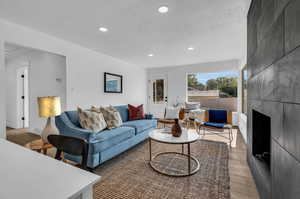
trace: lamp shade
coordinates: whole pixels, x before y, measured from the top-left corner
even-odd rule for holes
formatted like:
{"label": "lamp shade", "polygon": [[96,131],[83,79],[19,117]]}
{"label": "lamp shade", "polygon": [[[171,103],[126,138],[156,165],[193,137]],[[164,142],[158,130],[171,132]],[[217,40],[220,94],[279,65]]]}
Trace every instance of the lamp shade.
{"label": "lamp shade", "polygon": [[38,97],[39,115],[41,117],[53,117],[61,114],[61,108],[60,97],[54,96],[48,96],[46,97]]}

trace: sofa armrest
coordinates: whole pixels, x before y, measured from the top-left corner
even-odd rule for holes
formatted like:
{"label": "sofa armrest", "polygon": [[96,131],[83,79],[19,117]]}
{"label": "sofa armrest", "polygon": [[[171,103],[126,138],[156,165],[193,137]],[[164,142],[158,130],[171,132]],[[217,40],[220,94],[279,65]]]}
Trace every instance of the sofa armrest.
{"label": "sofa armrest", "polygon": [[65,114],[66,113],[64,113],[59,116],[55,117],[55,121],[57,128],[58,128],[61,135],[70,136],[80,138],[85,140],[88,142],[90,142],[94,138],[97,133],[92,131],[80,128],[74,125],[68,118]]}
{"label": "sofa armrest", "polygon": [[152,114],[145,114],[145,119],[154,119],[154,115]]}
{"label": "sofa armrest", "polygon": [[67,131],[70,137],[71,136],[77,137],[83,139],[88,142],[90,142],[95,136],[96,132],[95,132],[88,130],[76,127],[68,127]]}

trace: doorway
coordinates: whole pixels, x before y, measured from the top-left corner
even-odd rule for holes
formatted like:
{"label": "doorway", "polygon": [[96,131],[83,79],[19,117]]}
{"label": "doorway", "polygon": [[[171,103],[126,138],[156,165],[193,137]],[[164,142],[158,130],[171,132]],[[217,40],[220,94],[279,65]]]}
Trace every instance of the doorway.
{"label": "doorway", "polygon": [[23,62],[17,63],[17,62],[12,64],[6,65],[6,86],[7,84],[6,91],[6,108],[7,106],[6,115],[6,126],[11,129],[18,129],[29,128],[29,89],[28,78],[29,74],[28,70],[29,66],[29,62]]}
{"label": "doorway", "polygon": [[59,96],[61,99],[61,107],[64,112],[66,108],[66,57],[64,56],[41,50],[9,43],[5,43],[5,61],[6,83],[6,136],[7,140],[11,141],[18,144],[23,145],[35,139],[39,139],[39,135],[44,127],[46,122],[44,118],[39,117],[38,103],[37,101],[38,97],[45,96]]}
{"label": "doorway", "polygon": [[152,77],[149,81],[149,86],[148,84],[149,90],[148,101],[150,113],[154,115],[154,117],[159,118],[163,118],[164,116],[165,109],[168,102],[167,91],[167,80],[166,76],[162,75],[163,76],[158,76]]}

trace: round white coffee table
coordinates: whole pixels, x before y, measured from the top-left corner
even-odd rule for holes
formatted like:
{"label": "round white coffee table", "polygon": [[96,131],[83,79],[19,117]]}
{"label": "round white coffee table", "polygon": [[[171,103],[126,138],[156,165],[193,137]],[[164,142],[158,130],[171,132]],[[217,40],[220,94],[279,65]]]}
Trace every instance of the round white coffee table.
{"label": "round white coffee table", "polygon": [[[199,170],[200,166],[199,162],[195,157],[191,155],[190,144],[197,141],[199,137],[199,135],[195,132],[189,131],[182,129],[182,135],[179,137],[173,137],[171,133],[171,129],[156,129],[149,133],[149,151],[150,159],[149,163],[153,170],[165,175],[178,177],[185,176],[189,176],[194,174]],[[187,157],[188,165],[187,172],[183,173],[170,173],[166,171],[168,170],[163,170],[156,166],[153,162],[157,157],[161,155],[165,155],[166,154],[173,154],[185,156]],[[163,152],[155,154],[152,158],[152,151],[151,142],[154,141],[161,143],[170,144],[178,144],[182,145],[182,151],[181,153],[175,152]],[[191,169],[191,160],[195,162],[196,164],[196,168],[192,170]],[[187,154],[184,153],[184,145],[186,144],[188,149]]]}

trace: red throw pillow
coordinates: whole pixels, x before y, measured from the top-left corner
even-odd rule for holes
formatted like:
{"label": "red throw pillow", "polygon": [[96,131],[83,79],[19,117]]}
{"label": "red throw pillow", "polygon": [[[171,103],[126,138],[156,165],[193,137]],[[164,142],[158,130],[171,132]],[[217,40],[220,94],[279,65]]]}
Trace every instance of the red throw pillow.
{"label": "red throw pillow", "polygon": [[143,104],[142,104],[137,107],[133,106],[129,104],[128,103],[129,116],[129,120],[135,120],[144,119],[145,117],[143,108]]}

